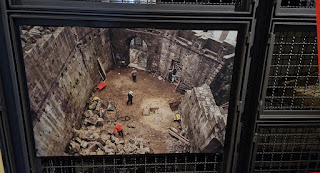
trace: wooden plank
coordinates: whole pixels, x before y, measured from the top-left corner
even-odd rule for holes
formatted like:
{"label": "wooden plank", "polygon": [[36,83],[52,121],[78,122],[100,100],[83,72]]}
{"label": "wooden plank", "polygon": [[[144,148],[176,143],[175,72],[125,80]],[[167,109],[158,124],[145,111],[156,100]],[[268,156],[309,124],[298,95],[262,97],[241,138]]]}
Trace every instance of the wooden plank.
{"label": "wooden plank", "polygon": [[104,74],[104,76],[106,76],[106,72],[105,71],[100,60],[100,58],[98,58],[98,62],[100,67],[101,67],[102,71]]}
{"label": "wooden plank", "polygon": [[182,136],[178,134],[176,133],[178,132],[176,132],[170,128],[169,133],[170,135],[178,139],[188,145],[190,145],[190,144],[189,140]]}
{"label": "wooden plank", "polygon": [[171,131],[170,130],[169,134],[174,137],[186,144],[189,145],[190,145],[190,143],[182,138],[178,135],[175,133]]}

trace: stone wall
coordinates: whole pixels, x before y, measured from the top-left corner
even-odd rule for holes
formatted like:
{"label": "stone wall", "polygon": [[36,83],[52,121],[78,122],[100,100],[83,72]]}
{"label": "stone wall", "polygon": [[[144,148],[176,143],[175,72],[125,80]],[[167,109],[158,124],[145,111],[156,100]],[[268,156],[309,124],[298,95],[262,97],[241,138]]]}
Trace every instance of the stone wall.
{"label": "stone wall", "polygon": [[[103,29],[68,27],[60,27],[54,29],[51,33],[47,32],[42,32],[30,31],[35,28],[22,28],[22,37],[27,38],[24,42],[24,57],[29,97],[32,115],[33,115],[33,123],[35,143],[38,156],[42,156],[61,155],[72,136],[71,129],[78,126],[84,109],[93,89],[101,80],[97,59],[100,58],[103,67],[107,72],[113,65],[113,61],[110,47],[110,43],[108,29]],[[43,28],[36,27],[36,30],[42,30]],[[38,33],[36,36],[30,32]]]}
{"label": "stone wall", "polygon": [[[129,64],[130,60],[130,43],[133,38],[139,37],[147,46],[147,61],[146,70],[167,78],[173,60],[182,63],[181,80],[193,87],[205,84],[211,84],[217,74],[234,51],[234,45],[221,39],[213,39],[207,36],[208,32],[197,32],[189,30],[167,30],[145,29],[123,29],[119,28],[107,29],[102,29],[78,27],[38,27],[23,26],[21,32],[22,45],[25,53],[24,58],[33,123],[36,147],[38,156],[59,155],[63,152],[72,135],[70,130],[78,126],[82,114],[92,90],[100,81],[98,58],[100,58],[103,68],[107,71],[114,66],[114,58],[117,54]],[[201,139],[202,145],[194,143],[193,151],[206,151],[206,147],[217,141],[208,139],[215,138],[223,145],[222,139],[214,137],[208,129],[215,127],[213,123],[221,120],[206,117],[200,118],[208,111],[201,106],[193,108],[205,113],[197,115],[188,112],[191,108],[188,101],[183,101],[185,118],[183,122],[185,127],[189,125],[202,135]],[[205,125],[201,127],[191,120],[195,116]],[[191,94],[201,90],[196,89],[187,93],[186,97]],[[193,138],[195,134],[189,133],[189,137]],[[199,98],[194,93],[192,97]]]}
{"label": "stone wall", "polygon": [[191,90],[188,90],[183,98],[181,103],[179,106],[179,111],[181,114],[181,125],[186,134],[186,136],[190,141],[190,152],[196,153],[201,152],[208,152],[213,153],[221,151],[223,149],[225,137],[225,132],[227,117],[227,115],[222,114],[222,109],[218,106],[216,104],[211,92],[210,87],[206,84],[200,87],[196,87]]}
{"label": "stone wall", "polygon": [[162,77],[167,78],[169,69],[171,66],[173,60],[181,63],[183,67],[181,73],[181,80],[186,83],[192,86],[200,86],[204,84],[210,84],[224,64],[225,60],[225,56],[234,53],[235,46],[223,41],[212,39],[199,33],[197,33],[191,30],[159,30],[151,29],[153,30],[143,29],[111,29],[111,41],[114,54],[118,54],[123,59],[129,63],[130,54],[129,49],[131,40],[137,37],[141,38],[147,45],[147,70],[162,76]]}

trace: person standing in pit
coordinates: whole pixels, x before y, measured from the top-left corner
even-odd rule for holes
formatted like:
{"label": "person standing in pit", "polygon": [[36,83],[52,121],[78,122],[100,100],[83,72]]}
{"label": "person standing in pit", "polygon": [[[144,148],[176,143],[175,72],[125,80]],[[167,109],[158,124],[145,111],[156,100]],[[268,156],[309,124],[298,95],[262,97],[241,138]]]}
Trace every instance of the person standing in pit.
{"label": "person standing in pit", "polygon": [[172,74],[172,78],[171,82],[173,83],[175,80],[176,75],[177,71],[174,65],[173,67]]}
{"label": "person standing in pit", "polygon": [[133,92],[131,90],[128,94],[128,97],[127,106],[130,102],[131,104],[132,105],[133,94],[132,96]]}
{"label": "person standing in pit", "polygon": [[114,123],[115,127],[114,128],[113,135],[115,135],[115,132],[118,131],[119,136],[123,136],[122,137],[124,136],[123,133],[122,129],[120,124],[117,124],[115,121]]}
{"label": "person standing in pit", "polygon": [[169,72],[168,79],[171,83],[172,81],[172,79],[173,71],[170,67]]}
{"label": "person standing in pit", "polygon": [[132,79],[135,83],[136,81],[137,72],[134,67],[131,73],[132,75]]}

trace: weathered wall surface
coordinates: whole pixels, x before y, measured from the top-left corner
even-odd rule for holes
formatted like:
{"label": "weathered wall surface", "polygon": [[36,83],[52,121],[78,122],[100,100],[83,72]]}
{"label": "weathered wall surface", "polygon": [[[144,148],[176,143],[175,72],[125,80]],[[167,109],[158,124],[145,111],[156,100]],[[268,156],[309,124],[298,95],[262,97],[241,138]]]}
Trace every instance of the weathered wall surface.
{"label": "weathered wall surface", "polygon": [[[23,30],[22,35],[28,39],[24,43],[24,48],[25,52],[24,57],[30,103],[33,114],[33,122],[35,142],[38,156],[61,155],[72,136],[71,129],[77,126],[92,90],[101,81],[97,59],[99,57],[106,71],[110,69],[113,65],[113,61],[110,48],[109,34],[107,29],[80,28],[61,27],[56,29],[51,33],[34,32],[38,35],[31,34],[30,30]],[[28,40],[36,40],[30,42]],[[41,28],[36,30],[43,30]]]}
{"label": "weathered wall surface", "polygon": [[[205,84],[211,84],[217,74],[234,51],[234,45],[223,40],[228,37],[226,33],[222,34],[218,39],[213,39],[202,34],[206,32],[169,30],[125,29],[101,29],[77,27],[22,27],[22,45],[25,51],[24,58],[31,109],[33,116],[34,133],[37,152],[38,156],[51,155],[61,155],[71,137],[71,128],[77,126],[92,90],[100,82],[99,68],[97,60],[99,57],[106,72],[112,67],[114,62],[113,57],[117,54],[129,63],[130,59],[130,43],[133,38],[140,38],[148,45],[145,53],[147,57],[146,69],[167,79],[169,69],[173,60],[182,63],[181,80],[193,87]],[[190,125],[196,131],[188,134],[191,139],[201,131],[202,146],[198,143],[194,143],[193,151],[207,151],[206,146],[210,146],[217,142],[223,143],[213,132],[209,132],[219,120],[208,117],[206,111],[203,106],[193,107],[198,100],[194,98],[194,102],[183,101],[185,118],[184,123],[185,128]],[[194,110],[203,111],[203,114],[194,114]],[[199,125],[193,122],[193,118],[198,118]],[[199,98],[194,93],[189,97]],[[202,127],[202,123],[207,124]],[[192,93],[199,90],[195,89]]]}
{"label": "weathered wall surface", "polygon": [[130,57],[130,62],[129,66],[132,67],[134,67],[142,70],[146,70],[147,62],[147,53],[148,48],[146,43],[138,37],[137,37],[133,39],[132,39],[130,43],[130,53],[129,51]]}
{"label": "weathered wall surface", "polygon": [[233,71],[234,57],[230,57],[230,58],[226,60],[224,65],[218,73],[210,85],[211,90],[217,104],[218,105],[228,104],[230,97],[230,92],[232,80]]}
{"label": "weathered wall surface", "polygon": [[190,140],[190,152],[218,152],[222,150],[224,145],[227,116],[221,113],[221,108],[217,106],[211,92],[210,87],[206,84],[200,87],[196,87],[191,90],[188,90],[179,106],[179,110],[181,114],[181,125],[183,129],[186,133],[186,137]]}
{"label": "weathered wall surface", "polygon": [[173,60],[181,63],[183,67],[181,73],[181,80],[186,83],[192,86],[200,86],[204,84],[210,84],[224,64],[225,56],[234,53],[234,48],[235,46],[223,41],[211,39],[193,31],[189,30],[154,30],[141,29],[137,30],[127,29],[111,29],[111,39],[113,51],[114,53],[119,55],[128,62],[130,57],[129,52],[130,41],[134,38],[138,37],[145,41],[148,47],[147,53],[148,57],[147,64],[147,70],[158,74],[167,79],[169,69],[171,66]]}

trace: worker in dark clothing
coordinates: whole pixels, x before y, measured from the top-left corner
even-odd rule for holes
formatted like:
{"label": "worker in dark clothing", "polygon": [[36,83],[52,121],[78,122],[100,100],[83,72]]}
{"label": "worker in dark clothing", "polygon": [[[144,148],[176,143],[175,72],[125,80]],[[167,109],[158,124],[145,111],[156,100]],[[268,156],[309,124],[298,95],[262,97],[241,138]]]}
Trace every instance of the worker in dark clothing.
{"label": "worker in dark clothing", "polygon": [[133,81],[136,82],[137,71],[133,68],[133,71],[131,72]]}
{"label": "worker in dark clothing", "polygon": [[133,92],[131,90],[128,94],[128,97],[127,106],[130,102],[131,104],[132,105],[133,94],[132,96]]}
{"label": "worker in dark clothing", "polygon": [[175,79],[177,71],[174,65],[173,67],[172,74],[172,78],[171,82],[173,83]]}
{"label": "worker in dark clothing", "polygon": [[118,131],[119,136],[123,136],[122,137],[124,136],[123,133],[122,129],[120,124],[117,124],[115,121],[114,123],[115,127],[114,128],[113,135],[115,135],[115,132]]}
{"label": "worker in dark clothing", "polygon": [[171,83],[172,79],[173,71],[170,67],[169,72],[168,79]]}

